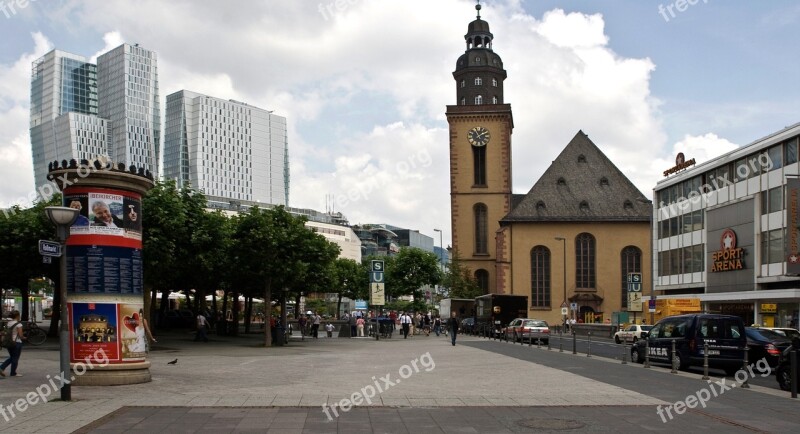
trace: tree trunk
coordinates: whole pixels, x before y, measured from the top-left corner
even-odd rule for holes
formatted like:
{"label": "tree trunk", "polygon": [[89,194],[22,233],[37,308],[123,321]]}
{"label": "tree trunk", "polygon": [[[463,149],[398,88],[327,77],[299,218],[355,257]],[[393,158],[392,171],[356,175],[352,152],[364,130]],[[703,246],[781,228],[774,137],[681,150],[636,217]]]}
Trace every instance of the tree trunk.
{"label": "tree trunk", "polygon": [[245,299],[245,334],[248,334],[250,331],[251,320],[252,314],[252,297],[248,295]]}
{"label": "tree trunk", "polygon": [[288,295],[287,291],[281,291],[280,303],[281,313],[281,324],[283,328],[284,335],[288,331],[287,314],[286,309],[287,299],[287,295]]}
{"label": "tree trunk", "polygon": [[231,298],[232,308],[233,306],[232,313],[232,327],[231,336],[238,336],[239,324],[239,318],[240,308],[238,300],[240,294],[236,291],[233,291]]}
{"label": "tree trunk", "polygon": [[271,330],[271,320],[272,316],[271,301],[271,279],[267,279],[264,290],[265,314],[266,314],[265,319],[266,322],[265,327],[265,347],[269,347],[272,345]]}
{"label": "tree trunk", "polygon": [[335,314],[335,318],[339,319],[340,317],[341,308],[342,296],[341,292],[336,295],[338,295],[336,312]]}
{"label": "tree trunk", "polygon": [[224,294],[223,299],[221,314],[219,321],[220,327],[219,325],[218,330],[222,330],[224,335],[228,335],[229,330],[227,320],[228,303],[229,297],[228,292],[225,292],[225,296]]}

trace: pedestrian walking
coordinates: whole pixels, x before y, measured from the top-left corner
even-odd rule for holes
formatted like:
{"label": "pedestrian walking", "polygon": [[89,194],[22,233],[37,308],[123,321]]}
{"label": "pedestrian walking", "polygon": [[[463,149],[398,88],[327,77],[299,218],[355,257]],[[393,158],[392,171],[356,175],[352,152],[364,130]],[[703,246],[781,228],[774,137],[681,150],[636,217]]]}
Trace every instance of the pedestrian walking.
{"label": "pedestrian walking", "polygon": [[356,321],[357,332],[357,336],[360,337],[364,337],[364,330],[365,320],[361,317],[359,317]]}
{"label": "pedestrian walking", "polygon": [[459,328],[458,320],[456,317],[456,313],[454,310],[451,314],[451,318],[448,319],[447,323],[447,327],[451,336],[452,345],[455,346],[456,342],[456,336],[458,332]]}
{"label": "pedestrian walking", "polygon": [[305,315],[306,314],[301,314],[299,319],[298,320],[298,327],[300,328],[301,334],[301,340],[304,340],[305,334],[306,336],[307,326],[307,319]]}
{"label": "pedestrian walking", "polygon": [[196,319],[197,333],[194,341],[198,341],[203,340],[204,342],[208,342],[207,332],[208,322],[205,316],[199,313]]}
{"label": "pedestrian walking", "polygon": [[332,335],[334,330],[334,326],[329,322],[326,325],[327,338],[332,338]]}
{"label": "pedestrian walking", "polygon": [[312,335],[314,339],[318,339],[318,333],[322,317],[318,313],[314,313],[312,325]]}
{"label": "pedestrian walking", "polygon": [[434,332],[437,337],[440,335],[441,321],[440,317],[438,316],[437,315],[433,321],[433,324]]}
{"label": "pedestrian walking", "polygon": [[411,322],[412,321],[409,315],[405,313],[402,313],[400,317],[400,321],[404,338],[405,339],[407,339],[409,333]]}
{"label": "pedestrian walking", "polygon": [[24,338],[25,340],[23,325],[20,320],[20,312],[16,310],[11,312],[11,319],[8,323],[8,328],[6,333],[11,333],[11,340],[14,344],[13,346],[8,348],[9,356],[0,366],[0,376],[5,377],[6,375],[4,371],[10,364],[11,366],[10,376],[15,377],[20,377],[23,375],[17,373],[18,364],[22,349]]}

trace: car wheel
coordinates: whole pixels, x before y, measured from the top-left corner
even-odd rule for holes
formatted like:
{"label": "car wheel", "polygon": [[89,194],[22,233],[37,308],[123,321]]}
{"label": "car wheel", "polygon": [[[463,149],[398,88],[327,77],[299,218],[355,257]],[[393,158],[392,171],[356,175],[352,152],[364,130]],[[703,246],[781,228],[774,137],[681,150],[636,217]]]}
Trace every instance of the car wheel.
{"label": "car wheel", "polygon": [[618,344],[622,343],[621,342],[621,341],[618,335],[614,337],[615,342]]}
{"label": "car wheel", "polygon": [[780,389],[784,391],[789,391],[791,388],[791,378],[790,369],[784,364],[778,368],[776,374],[776,378],[778,382]]}
{"label": "car wheel", "polygon": [[644,359],[638,347],[639,346],[633,346],[631,350],[631,360],[636,363],[640,363],[640,364],[644,363]]}

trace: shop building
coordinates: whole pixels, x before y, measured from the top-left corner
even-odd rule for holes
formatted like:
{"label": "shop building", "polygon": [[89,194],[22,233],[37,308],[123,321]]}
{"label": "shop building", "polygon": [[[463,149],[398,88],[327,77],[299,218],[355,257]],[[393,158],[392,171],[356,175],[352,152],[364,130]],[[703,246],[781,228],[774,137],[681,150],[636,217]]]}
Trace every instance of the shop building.
{"label": "shop building", "polygon": [[797,327],[800,304],[800,263],[798,203],[800,192],[798,153],[800,127],[798,123],[757,140],[745,146],[701,164],[696,164],[690,155],[677,155],[674,168],[665,168],[665,178],[654,187],[654,224],[653,228],[655,293],[657,299],[699,299],[703,311],[739,315],[747,322],[766,326]]}

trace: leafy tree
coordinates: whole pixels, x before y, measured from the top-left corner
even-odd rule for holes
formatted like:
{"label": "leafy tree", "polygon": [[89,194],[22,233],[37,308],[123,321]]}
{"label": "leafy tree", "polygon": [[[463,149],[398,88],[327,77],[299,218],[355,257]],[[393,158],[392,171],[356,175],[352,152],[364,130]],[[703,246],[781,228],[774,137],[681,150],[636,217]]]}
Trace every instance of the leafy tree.
{"label": "leafy tree", "polygon": [[458,256],[454,254],[448,268],[444,274],[443,285],[448,288],[447,297],[452,298],[474,298],[484,294],[473,276],[472,271],[463,264]]}
{"label": "leafy tree", "polygon": [[[319,277],[319,271],[327,269],[327,263],[333,260],[338,252],[324,238],[305,227],[305,218],[293,216],[280,206],[267,210],[252,208],[248,213],[237,216],[234,223],[232,255],[240,281],[261,285],[266,307],[271,305],[273,288],[298,288],[301,282],[306,285],[314,285],[314,279]],[[269,328],[265,328],[265,346],[271,346],[271,334]]]}
{"label": "leafy tree", "polygon": [[421,288],[426,285],[435,285],[439,283],[442,277],[438,258],[434,253],[415,248],[405,247],[386,264],[386,292],[394,296],[412,295],[416,309],[423,309],[425,305],[421,292]]}
{"label": "leafy tree", "polygon": [[[0,272],[0,287],[7,289],[18,289],[22,299],[22,319],[28,319],[29,293],[28,284],[30,279],[38,277],[46,276],[55,281],[58,289],[60,283],[59,258],[54,258],[51,264],[44,264],[41,256],[38,251],[38,241],[43,239],[48,240],[56,240],[56,229],[46,216],[44,208],[48,206],[61,206],[61,196],[57,195],[47,202],[37,202],[31,207],[26,209],[16,206],[0,213]],[[49,334],[53,336],[57,335],[59,315],[55,314],[52,318]],[[60,308],[60,294],[57,290],[54,299],[54,308]]]}
{"label": "leafy tree", "polygon": [[338,294],[337,307],[337,314],[341,309],[341,301],[343,297],[353,300],[366,299],[368,295],[368,287],[369,283],[368,270],[366,266],[351,259],[337,258],[333,265],[331,272],[334,274],[334,280],[331,292],[335,292]]}

